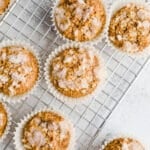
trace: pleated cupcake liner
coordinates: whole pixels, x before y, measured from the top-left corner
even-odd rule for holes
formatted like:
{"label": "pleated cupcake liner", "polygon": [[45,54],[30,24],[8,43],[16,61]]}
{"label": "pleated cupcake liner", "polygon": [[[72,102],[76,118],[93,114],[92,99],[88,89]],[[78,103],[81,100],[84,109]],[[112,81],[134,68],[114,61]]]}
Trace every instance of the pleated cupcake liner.
{"label": "pleated cupcake liner", "polygon": [[107,29],[106,31],[108,24],[108,15],[109,5],[108,1],[100,0],[102,3],[104,7],[106,16],[106,20],[103,30],[97,37],[92,40],[86,41],[81,42],[79,41],[72,40],[64,36],[59,30],[56,24],[55,17],[55,9],[56,9],[58,5],[60,0],[57,0],[53,1],[53,3],[51,15],[52,25],[58,37],[59,37],[65,41],[66,42],[70,42],[79,43],[84,44],[82,43],[86,44],[95,45],[99,43],[100,42],[101,42],[106,39],[106,37]]}
{"label": "pleated cupcake liner", "polygon": [[33,117],[37,114],[41,112],[48,112],[55,113],[64,118],[64,119],[68,124],[70,128],[69,128],[71,135],[69,144],[67,150],[74,150],[75,148],[75,130],[73,125],[69,119],[68,118],[63,111],[54,110],[53,108],[41,108],[43,109],[36,110],[32,112],[27,115],[18,123],[14,133],[14,141],[15,149],[18,150],[24,150],[24,147],[22,141],[21,142],[23,130],[27,122]]}
{"label": "pleated cupcake liner", "polygon": [[101,145],[99,150],[104,150],[109,143],[117,139],[122,138],[124,139],[129,138],[135,140],[139,142],[143,147],[143,148],[145,147],[141,144],[144,144],[140,142],[142,140],[138,140],[140,139],[131,134],[116,133],[113,134],[111,134],[107,135],[102,144],[103,145]]}
{"label": "pleated cupcake liner", "polygon": [[[48,86],[48,89],[53,96],[62,101],[67,103],[74,104],[81,104],[81,103],[89,101],[101,91],[105,82],[107,75],[106,68],[104,64],[104,62],[101,56],[99,51],[92,46],[80,44],[81,43],[68,43],[59,47],[52,52],[47,59],[45,64],[44,73],[45,79]],[[100,70],[101,76],[101,81],[98,85],[96,89],[90,94],[89,95],[78,98],[74,98],[67,96],[63,95],[62,93],[58,91],[51,81],[50,78],[50,70],[51,60],[57,56],[58,54],[64,50],[68,49],[69,48],[84,48],[86,50],[90,50],[94,52],[99,59],[100,61],[101,66]]]}

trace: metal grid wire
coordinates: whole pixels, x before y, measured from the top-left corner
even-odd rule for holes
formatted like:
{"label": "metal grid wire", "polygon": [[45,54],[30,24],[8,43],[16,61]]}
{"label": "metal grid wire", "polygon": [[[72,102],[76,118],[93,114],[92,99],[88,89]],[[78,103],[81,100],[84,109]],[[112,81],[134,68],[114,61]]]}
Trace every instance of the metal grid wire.
{"label": "metal grid wire", "polygon": [[[99,94],[99,95],[92,99],[92,100],[81,105],[67,104],[60,101],[52,96],[47,89],[47,86],[43,78],[42,79],[35,93],[33,94],[22,103],[13,105],[9,104],[12,114],[13,118],[13,122],[12,126],[11,131],[5,140],[0,146],[1,150],[14,150],[13,141],[13,134],[16,124],[23,116],[32,111],[39,108],[47,106],[48,107],[52,107],[56,109],[62,110],[65,114],[69,116],[75,126],[76,132],[77,145],[76,149],[79,150],[97,150],[98,146],[97,144],[99,139],[97,138],[102,128],[109,117],[113,111],[119,103],[124,95],[143,67],[148,60],[148,58],[142,59],[135,59],[124,54],[121,54],[116,51],[111,49],[107,46],[105,42],[94,45],[99,49],[105,61],[107,67],[108,73],[108,79],[104,88]],[[60,45],[61,45],[65,42],[58,37],[57,37],[51,24],[50,14],[51,10],[52,0],[18,0],[5,16],[2,21],[0,25],[0,40],[9,39],[19,39],[28,41],[35,46],[41,57],[43,65],[44,65],[45,60],[52,50]]]}

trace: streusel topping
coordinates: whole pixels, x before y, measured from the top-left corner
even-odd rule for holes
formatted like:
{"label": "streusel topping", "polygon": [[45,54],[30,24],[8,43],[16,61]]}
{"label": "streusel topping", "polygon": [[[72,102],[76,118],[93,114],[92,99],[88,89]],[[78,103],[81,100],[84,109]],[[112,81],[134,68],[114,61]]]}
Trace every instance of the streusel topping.
{"label": "streusel topping", "polygon": [[103,30],[105,25],[106,20],[106,16],[104,7],[101,1],[102,0],[60,0],[59,4],[58,5],[55,10],[55,20],[58,28],[62,35],[71,40],[79,41],[82,42],[92,40],[96,38]]}
{"label": "streusel topping", "polygon": [[0,15],[3,14],[8,7],[9,3],[10,5],[10,0],[0,0]]}
{"label": "streusel topping", "polygon": [[101,80],[101,76],[100,71],[101,63],[98,57],[92,50],[86,50],[83,48],[70,48],[61,52],[52,60],[50,68],[50,79],[51,81],[58,90],[65,95],[71,97],[80,97],[84,96],[93,92]]}
{"label": "streusel topping", "polygon": [[150,45],[150,8],[148,7],[138,5],[131,3],[117,11],[112,18],[110,23],[109,30],[109,38],[112,43],[123,51],[127,52],[134,53],[142,51]]}
{"label": "streusel topping", "polygon": [[26,150],[68,150],[69,144],[70,144],[71,134],[71,128],[69,123],[61,116],[53,112],[41,112],[39,113],[38,113],[27,122],[24,128],[22,138],[22,142]]}
{"label": "streusel topping", "polygon": [[2,136],[6,128],[7,124],[7,113],[2,103],[0,101],[0,138]]}
{"label": "streusel topping", "polygon": [[145,150],[143,146],[140,144],[142,143],[140,143],[136,140],[129,138],[120,138],[116,139],[110,142],[104,149],[105,150]]}
{"label": "streusel topping", "polygon": [[0,92],[4,93],[5,95],[14,96],[26,93],[27,92],[33,87],[38,78],[39,69],[38,67],[38,63],[36,57],[28,50],[22,47],[14,46],[10,46],[12,47],[6,47],[0,48]]}

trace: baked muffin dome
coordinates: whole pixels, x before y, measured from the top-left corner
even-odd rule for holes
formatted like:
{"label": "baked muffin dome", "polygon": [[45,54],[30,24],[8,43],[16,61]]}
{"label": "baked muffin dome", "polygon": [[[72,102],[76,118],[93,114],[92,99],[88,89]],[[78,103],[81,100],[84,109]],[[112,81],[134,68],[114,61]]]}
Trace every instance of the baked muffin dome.
{"label": "baked muffin dome", "polygon": [[109,32],[108,34],[110,42],[117,48],[122,51],[132,53],[136,53],[144,51],[144,49],[145,49],[150,46],[150,7],[148,7],[132,3],[129,3],[129,4],[123,7],[114,14],[111,19],[109,27]]}
{"label": "baked muffin dome", "polygon": [[103,75],[104,77],[102,70],[105,70],[101,59],[96,52],[91,49],[91,50],[81,46],[82,47],[69,47],[68,45],[68,48],[64,48],[62,51],[58,52],[58,54],[50,60],[49,73],[49,79],[50,81],[57,90],[62,94],[68,97],[75,98],[79,98],[92,94],[98,86],[100,84],[101,86],[103,79]]}
{"label": "baked muffin dome", "polygon": [[100,0],[60,0],[56,7],[55,6],[54,13],[55,23],[57,27],[57,28],[61,35],[70,40],[82,42],[90,41],[93,40],[99,36],[100,36],[104,29],[104,27],[106,23],[106,14],[104,6],[102,1]]}
{"label": "baked muffin dome", "polygon": [[106,147],[102,150],[145,150],[143,146],[142,146],[140,142],[134,139],[128,138],[117,138],[119,139],[115,139],[106,145]]}
{"label": "baked muffin dome", "polygon": [[0,92],[8,96],[16,96],[24,94],[31,90],[32,88],[35,84],[38,79],[39,75],[39,66],[38,61],[36,57],[30,50],[21,46],[7,46],[5,47],[1,47],[0,50]]}
{"label": "baked muffin dome", "polygon": [[1,102],[0,103],[0,140],[3,135],[6,129],[6,128],[8,121],[8,117],[7,112],[5,108]]}
{"label": "baked muffin dome", "polygon": [[0,15],[2,15],[8,7],[10,3],[10,0],[1,0],[0,3]]}
{"label": "baked muffin dome", "polygon": [[37,113],[26,122],[23,128],[21,140],[24,148],[26,150],[34,150],[38,149],[43,150],[69,150],[70,146],[71,147],[73,135],[73,128],[69,121],[67,120],[61,115],[55,112],[51,111],[44,111]]}

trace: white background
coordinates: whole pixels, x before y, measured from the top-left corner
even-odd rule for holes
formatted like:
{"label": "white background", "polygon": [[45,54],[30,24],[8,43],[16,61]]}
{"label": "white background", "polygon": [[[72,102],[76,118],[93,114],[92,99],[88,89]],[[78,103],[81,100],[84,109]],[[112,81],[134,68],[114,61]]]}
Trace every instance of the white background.
{"label": "white background", "polygon": [[107,122],[101,134],[101,139],[103,139],[108,133],[113,134],[117,134],[119,133],[135,137],[139,139],[145,146],[146,150],[150,150],[150,62],[148,62],[148,63],[140,74],[139,76],[133,84],[123,99],[121,103],[113,113],[109,120]]}

